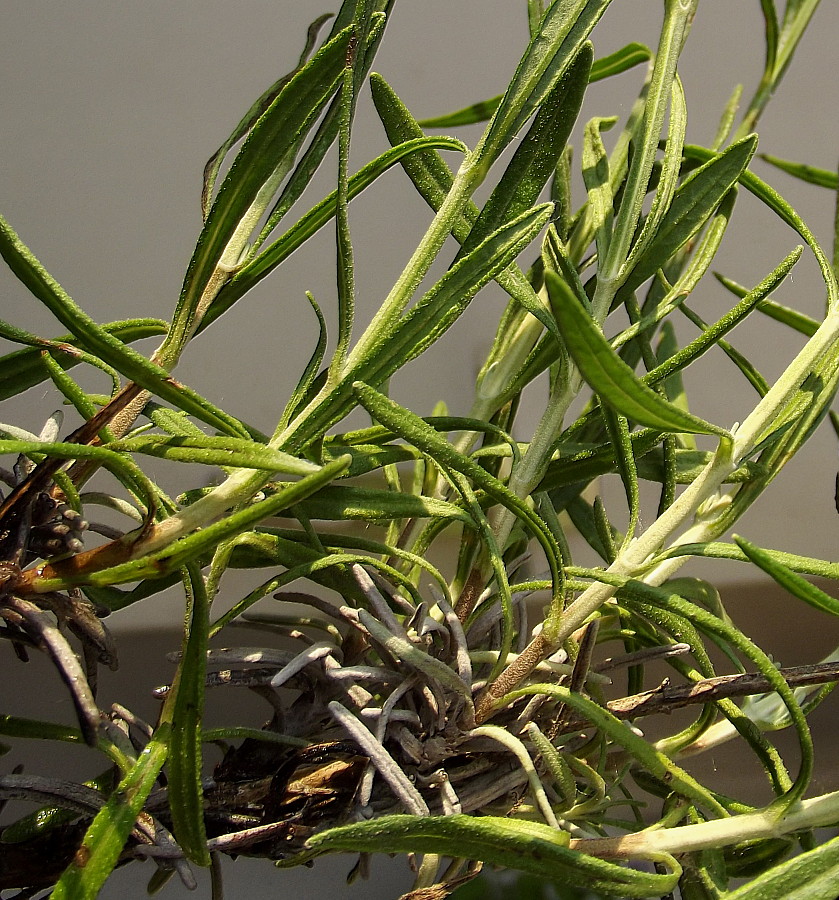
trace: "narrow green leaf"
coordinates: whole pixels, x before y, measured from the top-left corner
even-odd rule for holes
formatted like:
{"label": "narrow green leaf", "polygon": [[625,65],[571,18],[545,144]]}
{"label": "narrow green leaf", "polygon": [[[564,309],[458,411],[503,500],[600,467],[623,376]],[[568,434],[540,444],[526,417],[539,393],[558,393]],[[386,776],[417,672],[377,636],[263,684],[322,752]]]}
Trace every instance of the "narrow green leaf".
{"label": "narrow green leaf", "polygon": [[799,247],[791,251],[783,261],[757,286],[727,313],[695,339],[651,371],[643,379],[646,384],[655,384],[669,377],[675,372],[683,369],[743,320],[756,305],[766,299],[785,279],[801,256],[803,248]]}
{"label": "narrow green leaf", "polygon": [[640,509],[640,500],[638,484],[638,474],[629,430],[626,418],[616,413],[608,407],[604,406],[602,411],[614,450],[618,473],[623,484],[629,512],[629,520],[625,535],[625,543],[632,540],[638,520]]}
{"label": "narrow green leaf", "polygon": [[602,118],[598,116],[587,123],[584,134],[582,161],[583,178],[588,193],[591,227],[594,232],[599,259],[605,259],[611,235],[614,210],[608,157],[601,136],[601,132],[609,129],[617,122],[617,117]]}
{"label": "narrow green leaf", "polygon": [[814,585],[785,565],[774,555],[753,544],[736,534],[733,538],[748,559],[769,575],[782,587],[794,596],[820,611],[839,616],[839,601]]}
{"label": "narrow green leaf", "polygon": [[765,27],[765,36],[766,52],[764,69],[765,77],[771,77],[776,64],[779,34],[780,29],[774,0],[760,0],[761,9],[764,17]]}
{"label": "narrow green leaf", "polygon": [[166,362],[176,359],[206,310],[200,307],[211,299],[204,294],[216,272],[234,270],[247,240],[265,211],[303,136],[314,124],[325,105],[333,95],[343,72],[353,29],[347,28],[327,43],[286,84],[250,131],[218,191],[191,259],[171,328],[159,357]]}
{"label": "narrow green leaf", "polygon": [[635,264],[659,233],[659,228],[670,207],[678,185],[687,121],[687,111],[684,93],[680,78],[675,74],[672,84],[669,117],[668,134],[656,189],[649,212],[644,220],[640,233],[633,244],[628,258],[621,271],[622,275],[631,271]]}
{"label": "narrow green leaf", "polygon": [[613,53],[595,60],[592,66],[589,78],[589,83],[594,83],[600,80],[620,74],[635,66],[648,61],[652,58],[652,54],[648,46],[635,42],[631,42]]}
{"label": "narrow green leaf", "polygon": [[835,191],[839,188],[839,177],[835,171],[827,170],[801,163],[786,160],[767,154],[759,154],[760,159],[797,178],[809,183]]}
{"label": "narrow green leaf", "polygon": [[493,231],[537,203],[543,189],[554,172],[577,118],[586,88],[593,52],[591,43],[585,42],[567,70],[544,100],[529,130],[522,140],[504,172],[461,246],[458,257],[468,253]]}
{"label": "narrow green leaf", "polygon": [[[815,256],[828,292],[828,307],[833,308],[839,307],[839,287],[830,261],[806,224],[792,206],[769,185],[753,173],[744,168],[738,177],[739,183],[765,204],[800,235]],[[684,154],[688,159],[697,160],[704,164],[716,158],[712,151],[693,145],[685,145]],[[726,153],[741,145],[735,143]]]}
{"label": "narrow green leaf", "polygon": [[597,290],[594,299],[595,315],[598,322],[602,322],[614,299],[614,295],[629,273],[626,265],[641,217],[655,164],[665,116],[672,97],[677,65],[698,0],[686,0],[682,2],[664,3],[664,17],[654,64],[649,80],[625,130],[621,156],[628,153],[627,142],[631,135],[633,150],[631,157],[625,157],[628,168],[622,190],[621,202],[616,214],[615,223],[608,256],[599,261]]}
{"label": "narrow green leaf", "polygon": [[[766,299],[758,305],[758,309],[770,318],[782,323],[808,337],[812,336],[817,330],[820,323],[811,317],[771,300]],[[745,297],[748,292],[747,288],[720,274],[715,272],[714,275],[723,286],[740,298]]]}
{"label": "narrow green leaf", "polygon": [[84,745],[85,741],[80,729],[60,724],[7,715],[1,715],[0,720],[0,734],[11,737],[44,740],[62,741]]}
{"label": "narrow green leaf", "polygon": [[689,175],[676,192],[667,212],[645,250],[637,259],[622,288],[622,292],[632,292],[660,268],[703,226],[729,190],[742,176],[757,145],[757,137],[752,135],[732,145],[720,154],[712,155],[709,160]]}
{"label": "narrow green leaf", "polygon": [[[680,556],[693,556],[723,559],[741,562],[751,562],[741,549],[731,543],[715,542],[685,544],[675,546],[662,554],[661,559],[674,558]],[[833,563],[818,559],[765,548],[763,552],[778,560],[785,566],[797,572],[835,580],[839,580],[839,563]]]}
{"label": "narrow green leaf", "polygon": [[[433,210],[437,213],[455,182],[452,173],[438,153],[430,151],[404,158],[403,168],[420,194]],[[370,79],[371,90],[376,108],[391,143],[395,144],[422,136],[423,132],[414,118],[392,89],[380,76],[373,74]],[[514,265],[508,270],[503,270],[496,278],[501,287],[549,330],[556,330],[551,318],[523,273]],[[459,243],[464,243],[478,215],[477,206],[470,200],[466,200],[451,226],[451,233]]]}
{"label": "narrow green leaf", "polygon": [[145,454],[160,458],[211,465],[253,468],[298,475],[307,475],[319,471],[319,467],[315,464],[252,441],[224,436],[142,435],[119,440],[108,445],[110,450]]}
{"label": "narrow green leaf", "polygon": [[306,292],[307,298],[314,311],[317,318],[319,331],[318,340],[310,358],[290,396],[279,422],[278,428],[284,428],[291,420],[295,412],[305,401],[306,397],[314,384],[324,356],[327,344],[327,332],[325,319],[317,302],[310,292]]}
{"label": "narrow green leaf", "polygon": [[310,56],[322,26],[334,14],[326,13],[315,19],[308,27],[305,45],[297,65],[273,84],[257,99],[237,125],[231,134],[208,161],[205,165],[201,203],[205,221],[210,208],[210,201],[218,174],[224,159],[231,148],[248,133],[277,97],[282,89],[295,74],[299,72]]}
{"label": "narrow green leaf", "polygon": [[474,485],[482,489],[516,515],[540,543],[545,552],[553,580],[555,599],[559,598],[564,581],[561,552],[552,534],[540,517],[501,482],[480,465],[459,452],[419,417],[395,403],[366,384],[355,382],[352,387],[359,400],[374,418],[432,457],[438,465],[449,467],[470,479]]}
{"label": "narrow green leaf", "polygon": [[[676,886],[681,870],[676,861],[663,855],[656,857],[672,870],[667,874],[650,874],[568,850],[565,833],[542,823],[490,816],[475,817],[464,815],[418,817],[405,815],[390,815],[369,821],[327,830],[308,838],[306,858],[328,852],[383,852],[390,853],[421,852],[481,860],[496,865],[527,872],[565,884],[598,893],[618,894],[627,898],[643,898],[665,894]],[[289,862],[297,865],[301,858],[292,858]]]}
{"label": "narrow green leaf", "polygon": [[726,896],[726,900],[835,900],[839,875],[839,838],[834,838],[819,846],[772,868]]}
{"label": "narrow green leaf", "polygon": [[[240,298],[277,267],[330,220],[335,214],[337,199],[337,191],[333,191],[304,215],[287,231],[258,255],[245,263],[221,289],[202,320],[198,333],[222,315]],[[453,138],[424,136],[398,144],[366,165],[350,178],[348,184],[348,200],[352,200],[396,163],[402,162],[405,157],[432,149],[442,149],[466,152],[465,144]]]}
{"label": "narrow green leaf", "polygon": [[[632,42],[608,56],[595,60],[592,65],[588,79],[589,84],[621,73],[650,59],[652,55],[648,47],[638,43]],[[418,123],[421,128],[452,128],[489,120],[497,109],[503,95],[498,95],[487,100],[476,103],[451,113],[421,120]]]}
{"label": "narrow green leaf", "polygon": [[[750,361],[727,341],[721,338],[716,341],[716,345],[724,352],[754,388],[761,398],[768,392],[770,387],[768,382]],[[699,328],[707,332],[710,326],[699,316],[690,309],[686,304],[682,304],[679,311]]]}
{"label": "narrow green leaf", "polygon": [[296,505],[311,519],[338,520],[362,519],[370,522],[414,518],[443,518],[469,523],[473,520],[466,511],[453,503],[441,500],[409,493],[343,485],[330,485],[322,489],[314,496]]}
{"label": "narrow green leaf", "polygon": [[475,153],[473,163],[482,170],[486,171],[534,113],[558,79],[562,77],[609,4],[611,0],[555,0],[546,11],[538,33],[533,36],[508,87],[501,100]]}
{"label": "narrow green leaf", "polygon": [[329,367],[330,377],[334,380],[343,368],[349,348],[355,316],[355,292],[354,259],[348,213],[349,194],[348,189],[350,140],[356,103],[356,93],[354,87],[354,69],[346,66],[339,96],[338,179],[336,217],[336,265],[338,308],[338,325],[337,344]]}
{"label": "narrow green leaf", "polygon": [[51,895],[56,900],[89,900],[95,898],[105,881],[110,875],[166,759],[171,726],[164,722],[159,727],[131,770],[122,780],[105,805],[95,817],[72,861],[60,878]]}
{"label": "narrow green leaf", "polygon": [[[11,352],[0,358],[0,401],[7,399],[40,383],[48,377],[41,361],[41,347],[65,351],[56,354],[56,361],[66,370],[89,359],[89,355],[79,349],[79,341],[72,334],[53,339],[43,339],[3,322],[0,326],[0,335],[10,340],[32,345],[27,348]],[[114,336],[123,343],[129,343],[149,337],[165,334],[169,324],[162,320],[149,318],[119,321],[100,326],[102,330]]]}
{"label": "narrow green leaf", "polygon": [[635,374],[614,352],[590,316],[564,282],[552,272],[546,271],[546,285],[555,296],[554,301],[562,308],[562,315],[558,323],[568,350],[587,382],[603,401],[632,421],[667,432],[706,433],[731,438],[726,430],[698,418],[674,406],[638,379]]}
{"label": "narrow green leaf", "polygon": [[400,319],[380,330],[367,352],[324,399],[297,427],[287,446],[301,447],[344,417],[353,404],[352,384],[359,380],[371,385],[380,385],[396,371],[423,352],[442,336],[463,312],[480,289],[511,263],[520,252],[532,241],[549,219],[551,206],[546,204],[528,211],[492,234],[473,251],[457,263]]}
{"label": "narrow green leaf", "polygon": [[206,842],[201,781],[202,771],[202,722],[204,703],[209,621],[208,616],[208,600],[201,568],[193,562],[186,566],[183,575],[187,598],[187,620],[180,662],[175,678],[176,692],[172,715],[172,726],[167,770],[169,807],[172,817],[174,835],[188,859],[200,866],[210,866],[210,857]]}

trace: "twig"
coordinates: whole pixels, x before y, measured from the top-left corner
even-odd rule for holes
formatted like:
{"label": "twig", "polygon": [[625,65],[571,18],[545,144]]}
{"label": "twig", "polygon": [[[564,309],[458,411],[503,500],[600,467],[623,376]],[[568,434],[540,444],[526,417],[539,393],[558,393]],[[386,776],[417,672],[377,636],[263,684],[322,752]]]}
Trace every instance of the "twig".
{"label": "twig", "polygon": [[[666,682],[656,689],[608,702],[607,709],[619,718],[631,718],[671,711],[691,704],[713,702],[720,699],[772,692],[772,686],[766,677],[758,673],[744,673],[704,679],[689,685],[670,687]],[[779,672],[791,687],[822,684],[839,680],[839,661],[794,667],[780,668]]]}

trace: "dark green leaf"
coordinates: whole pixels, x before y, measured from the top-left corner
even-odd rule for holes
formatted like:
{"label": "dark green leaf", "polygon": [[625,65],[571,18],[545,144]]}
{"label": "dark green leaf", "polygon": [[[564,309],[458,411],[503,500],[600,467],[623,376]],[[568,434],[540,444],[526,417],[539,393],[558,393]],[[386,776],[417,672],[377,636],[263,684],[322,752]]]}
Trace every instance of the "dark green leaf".
{"label": "dark green leaf", "polygon": [[554,300],[562,309],[562,315],[558,323],[568,350],[587,382],[603,401],[634,422],[667,432],[682,433],[706,433],[730,437],[727,431],[694,416],[673,405],[639,380],[634,373],[614,352],[587,312],[564,282],[552,272],[546,270],[546,285],[555,296]]}
{"label": "dark green leaf", "polygon": [[676,192],[667,212],[643,253],[637,260],[622,289],[622,293],[632,292],[667,262],[706,222],[729,190],[742,175],[757,146],[757,137],[751,135],[734,144],[721,153],[714,155],[687,178]]}
{"label": "dark green leaf", "polygon": [[734,540],[749,560],[772,577],[777,583],[795,597],[820,611],[839,616],[839,601],[814,585],[785,565],[775,556],[741,537],[735,535]]}
{"label": "dark green leaf", "polygon": [[325,105],[333,95],[345,67],[347,50],[354,31],[348,27],[322,47],[315,56],[290,79],[250,131],[229,170],[213,203],[191,259],[171,328],[161,356],[164,361],[177,357],[205,312],[200,306],[206,289],[220,266],[233,270],[247,241],[270,201],[270,197],[262,197],[268,184],[290,166],[291,158],[302,138],[314,124]]}
{"label": "dark green leaf", "polygon": [[500,866],[533,873],[566,884],[628,898],[660,896],[675,887],[681,871],[673,859],[666,859],[673,870],[668,874],[650,874],[571,851],[562,832],[541,823],[489,816],[476,817],[464,815],[419,817],[404,815],[391,815],[370,821],[326,830],[307,840],[308,857],[327,852],[386,852],[391,853],[420,852],[477,859]]}
{"label": "dark green leaf", "polygon": [[809,183],[835,191],[839,186],[839,177],[835,171],[827,170],[801,163],[786,160],[767,154],[760,154],[760,158],[766,162],[795,177]]}
{"label": "dark green leaf", "polygon": [[[454,180],[452,173],[439,154],[432,151],[406,157],[402,164],[405,171],[422,197],[435,212],[439,209],[452,187]],[[389,139],[394,144],[421,137],[423,133],[417,122],[389,85],[380,76],[373,74],[370,80],[373,99]],[[498,283],[525,309],[541,322],[549,330],[554,330],[554,325],[532,287],[516,265],[509,270],[502,270],[497,277]],[[451,227],[451,233],[460,244],[465,241],[478,215],[477,206],[470,200],[466,200]]]}
{"label": "dark green leaf", "polygon": [[193,562],[186,566],[183,575],[188,602],[187,611],[187,622],[180,663],[175,677],[176,693],[172,716],[172,728],[167,769],[168,779],[168,802],[172,817],[174,835],[188,859],[201,866],[209,866],[210,858],[206,843],[203,807],[202,774],[202,722],[205,692],[205,677],[209,628],[207,595],[201,568]]}
{"label": "dark green leaf", "polygon": [[315,19],[307,29],[306,43],[295,68],[279,79],[264,92],[250,108],[227,139],[209,160],[205,166],[201,202],[203,215],[206,221],[210,206],[210,201],[218,173],[225,157],[234,144],[247,134],[275,100],[282,89],[295,74],[299,72],[310,56],[322,26],[333,14],[327,13]]}
{"label": "dark green leaf", "polygon": [[[650,50],[646,46],[633,42],[611,54],[594,61],[589,74],[588,83],[592,83],[621,73],[651,58]],[[502,99],[502,94],[492,98],[469,106],[457,111],[439,116],[420,120],[418,124],[423,128],[451,128],[486,121],[493,115]]]}
{"label": "dark green leaf", "polygon": [[[830,261],[808,227],[791,205],[770,186],[750,171],[743,169],[738,178],[739,183],[764,203],[801,236],[812,251],[817,261],[828,292],[828,300],[831,308],[835,308],[839,303],[839,287]],[[684,154],[688,159],[700,161],[704,164],[718,158],[710,151],[705,148],[692,145],[685,145]],[[741,142],[729,148],[728,152],[741,145]]]}
{"label": "dark green leaf", "polygon": [[486,171],[541,104],[554,85],[564,74],[609,4],[611,0],[555,0],[546,11],[538,33],[534,35],[519,65],[490,122],[485,135],[476,149],[474,162],[482,171]]}
{"label": "dark green leaf", "polygon": [[656,384],[683,369],[716,343],[748,315],[755,306],[767,298],[785,279],[801,256],[802,248],[798,247],[791,251],[787,256],[762,282],[746,295],[742,300],[701,335],[647,374],[643,379],[646,384]]}
{"label": "dark green leaf", "polygon": [[564,74],[544,100],[530,128],[517,149],[462,245],[458,257],[468,253],[493,231],[534,205],[555,169],[578,115],[587,84],[593,51],[590,43],[586,41]]}
{"label": "dark green leaf", "polygon": [[96,896],[113,869],[165,761],[170,730],[168,723],[162,723],[130,772],[124,777],[86,832],[82,845],[61,877],[51,895],[54,900],[90,900]]}
{"label": "dark green leaf", "polygon": [[396,371],[423,352],[444,334],[463,312],[480,289],[513,261],[518,254],[532,241],[548,220],[552,208],[546,204],[525,213],[492,234],[473,251],[457,263],[400,319],[380,330],[369,349],[319,405],[308,414],[288,443],[289,447],[303,446],[345,416],[353,404],[352,384],[358,379],[370,385],[380,385]]}
{"label": "dark green leaf", "polygon": [[773,868],[726,896],[726,900],[835,900],[839,878],[839,838],[834,838],[818,847]]}
{"label": "dark green leaf", "polygon": [[[79,352],[80,341],[71,334],[47,340],[29,334],[2,322],[2,337],[30,344],[30,347],[12,352],[0,358],[0,402],[40,383],[48,377],[41,360],[41,346],[68,351],[55,353],[56,362],[66,370],[73,367],[84,360],[83,351]],[[166,321],[155,319],[136,319],[110,323],[100,326],[102,330],[114,336],[124,343],[129,343],[149,337],[165,334],[168,328]]]}
{"label": "dark green leaf", "polygon": [[[199,332],[209,325],[225,312],[239,299],[278,266],[331,219],[335,214],[338,191],[334,191],[300,218],[289,230],[253,259],[244,264],[224,286],[211,305],[199,328]],[[348,199],[353,199],[391,167],[408,156],[435,148],[465,152],[465,145],[452,138],[423,136],[397,145],[370,162],[348,180]]]}
{"label": "dark green leaf", "polygon": [[561,552],[554,537],[543,521],[519,498],[505,485],[480,465],[458,451],[420,418],[363,383],[355,382],[352,388],[360,401],[375,419],[394,431],[407,441],[432,457],[437,465],[449,468],[467,477],[476,486],[486,491],[491,497],[514,513],[524,526],[528,528],[544,549],[551,570],[555,597],[559,596],[564,582]]}

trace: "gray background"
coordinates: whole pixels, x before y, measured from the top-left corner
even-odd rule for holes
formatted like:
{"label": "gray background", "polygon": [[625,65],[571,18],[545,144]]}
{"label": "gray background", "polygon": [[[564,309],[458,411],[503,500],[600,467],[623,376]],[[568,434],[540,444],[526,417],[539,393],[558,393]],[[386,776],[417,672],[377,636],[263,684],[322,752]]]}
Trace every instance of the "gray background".
{"label": "gray background", "polygon": [[[78,303],[101,322],[140,315],[170,317],[200,224],[199,195],[202,166],[255,97],[298,59],[307,23],[330,6],[320,2],[230,2],[58,3],[33,0],[4,3],[0,42],[0,210]],[[310,289],[327,311],[334,302],[333,233],[328,229],[189,348],[177,377],[262,429],[270,431],[316,338],[315,323],[303,296]],[[401,0],[375,65],[419,118],[454,109],[501,92],[526,42],[525,2],[474,0]],[[681,67],[689,109],[688,140],[708,144],[732,85],[742,81],[748,98],[762,67],[762,23],[757,0],[703,0]],[[834,53],[839,6],[824,2],[761,126],[761,150],[832,169],[837,158],[837,128],[830,105],[826,116],[817,110],[835,94]],[[740,531],[757,543],[835,559],[839,524],[832,497],[837,441],[824,428],[741,523]],[[360,322],[378,306],[429,221],[429,212],[395,169],[352,205],[351,222],[355,239]],[[490,288],[440,345],[396,380],[394,395],[424,415],[443,397],[455,415],[468,411],[476,368],[491,339],[493,320],[505,301]],[[748,286],[755,284],[800,240],[749,197],[743,197],[715,268]],[[138,633],[123,645],[124,682],[148,683],[150,659],[177,642],[178,606],[157,601],[124,614],[116,628],[162,630],[152,644]],[[727,426],[744,417],[755,397],[732,367],[723,363],[712,379],[706,367],[690,379],[695,413]],[[663,4],[653,0],[616,0],[593,35],[598,56],[633,40],[654,45]],[[779,373],[801,343],[779,326],[765,321],[735,331],[734,341],[769,378]],[[757,162],[754,167],[788,196],[829,251],[833,210],[828,192],[801,185]],[[6,271],[0,271],[0,317],[46,335],[62,331]],[[789,622],[782,635],[765,634],[769,647],[789,664],[818,658],[837,642],[823,622],[800,616],[799,649],[790,649]],[[581,116],[627,114],[642,75],[640,68],[594,87]],[[729,594],[767,623],[785,613],[785,601],[759,585],[747,591],[736,586],[750,571],[728,565],[713,572],[730,584]],[[776,299],[818,316],[825,296],[815,266],[807,254]],[[0,418],[36,429],[58,401],[43,385],[5,406]],[[360,104],[351,168],[356,169],[387,145],[366,95]],[[710,279],[694,296],[694,306],[710,321],[730,306],[730,297]],[[265,880],[265,896],[290,889],[305,897],[315,889],[307,871]],[[352,893],[339,889],[340,875],[332,879],[333,896],[394,896],[380,876]],[[536,406],[523,412],[517,437],[528,439]],[[110,895],[143,895],[124,876]],[[250,896],[245,881],[227,884],[230,898]],[[264,864],[235,869],[268,879],[273,872]],[[335,160],[331,156],[319,188],[328,191]],[[43,715],[68,708],[55,693]],[[343,872],[344,863],[325,862],[316,868]],[[321,197],[315,188],[298,212]],[[471,128],[463,139],[473,142],[480,129]]]}

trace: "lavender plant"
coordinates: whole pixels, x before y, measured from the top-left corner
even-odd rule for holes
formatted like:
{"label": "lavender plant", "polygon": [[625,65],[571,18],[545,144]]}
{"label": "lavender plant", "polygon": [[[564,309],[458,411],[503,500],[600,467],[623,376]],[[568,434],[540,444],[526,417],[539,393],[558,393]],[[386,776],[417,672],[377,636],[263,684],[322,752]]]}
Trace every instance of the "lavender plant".
{"label": "lavender plant", "polygon": [[[710,147],[686,145],[686,101],[677,67],[699,0],[665,0],[658,47],[630,43],[606,58],[596,55],[597,27],[611,0],[528,0],[529,42],[503,96],[420,123],[372,66],[393,0],[345,0],[323,39],[316,21],[299,64],[259,98],[206,166],[202,226],[170,323],[146,318],[98,324],[71,299],[4,219],[0,221],[0,252],[11,270],[69,333],[47,339],[3,321],[0,335],[23,346],[0,360],[0,392],[5,399],[49,381],[82,423],[63,435],[59,413],[37,435],[4,424],[0,450],[10,460],[0,518],[3,637],[17,654],[48,653],[73,696],[79,727],[4,715],[0,731],[11,738],[83,743],[104,756],[102,777],[87,785],[16,772],[0,777],[0,797],[33,800],[39,811],[6,826],[0,846],[0,887],[64,898],[94,898],[117,863],[153,858],[153,889],[175,873],[190,887],[193,866],[211,866],[217,854],[259,856],[290,867],[332,852],[398,853],[417,857],[414,897],[445,896],[489,863],[611,897],[834,898],[839,892],[839,843],[813,834],[839,821],[839,793],[808,796],[814,752],[806,715],[829,694],[839,675],[832,662],[780,668],[729,618],[712,584],[677,574],[692,557],[717,557],[754,565],[825,616],[838,615],[839,603],[804,577],[839,578],[839,566],[725,536],[827,415],[839,378],[839,297],[835,266],[792,206],[751,169],[758,121],[819,2],[761,0],[766,39],[765,71],[742,117],[735,92]],[[321,335],[270,436],[172,377],[186,347],[325,226],[336,230],[337,330],[329,343],[323,313],[309,296]],[[117,651],[102,618],[179,583],[187,618],[177,669],[152,726],[121,705],[100,710],[94,692],[97,665],[115,665]],[[371,321],[357,322],[349,204],[382,174],[397,165],[431,209],[429,226]],[[389,380],[446,334],[490,281],[510,295],[466,416],[421,416],[388,397]],[[749,192],[801,242],[752,289],[722,277],[730,311],[710,324],[701,317],[701,295],[739,194]],[[709,423],[692,412],[680,374],[714,347],[724,351],[755,390],[754,407],[741,423]],[[736,736],[764,768],[774,800],[758,808],[693,776],[687,758]],[[743,319],[767,314],[807,337],[772,384],[727,337]],[[205,690],[219,683],[247,685],[267,701],[271,719],[209,730],[201,724]],[[771,299],[804,252],[816,258],[825,285],[825,317],[817,322]],[[588,84],[630,70],[638,72],[638,99],[628,116],[577,121]],[[349,151],[356,105],[368,102],[367,86],[392,148],[351,173]],[[150,475],[152,458],[204,465],[215,477],[195,482],[193,465],[173,498]],[[692,721],[651,740],[634,723],[682,707],[697,710]],[[514,420],[523,396],[544,398],[534,433],[522,436]],[[263,569],[262,584],[231,602],[227,572]],[[335,190],[317,198],[309,182],[337,146]],[[786,171],[836,192],[836,175],[776,159]],[[799,745],[792,772],[768,735],[791,728]],[[461,248],[436,283],[422,287],[451,235]],[[98,369],[111,380],[108,395],[90,393],[74,368]],[[478,122],[487,124],[474,146],[436,132]],[[570,531],[584,539],[600,562],[583,566],[571,559]],[[264,646],[243,646],[234,625],[244,620],[264,630]],[[585,196],[572,198],[572,134],[580,157]],[[611,479],[621,483],[626,503],[604,505],[601,487]],[[680,347],[673,321],[684,315],[699,334]],[[224,742],[225,756],[212,770],[204,764],[207,743]],[[131,344],[156,334],[163,340],[148,359]],[[369,413],[370,426],[346,430],[345,419],[357,409]],[[123,517],[123,528],[98,521],[101,506]],[[673,669],[666,684],[646,667],[655,660]],[[444,565],[438,547],[454,539],[457,559]],[[289,224],[291,209],[308,198],[309,210]],[[267,639],[277,631],[289,639],[280,650]],[[608,153],[603,133],[620,126]]]}

